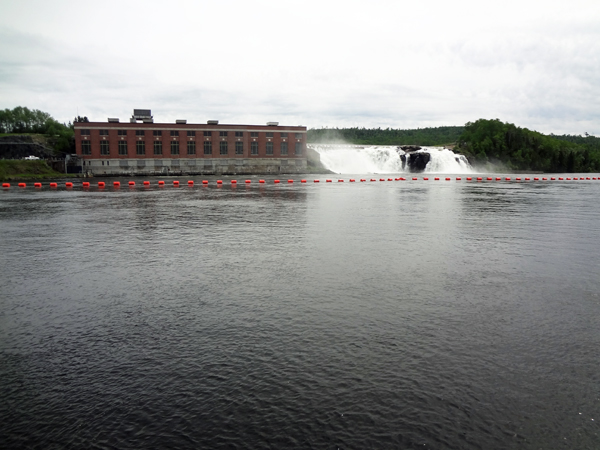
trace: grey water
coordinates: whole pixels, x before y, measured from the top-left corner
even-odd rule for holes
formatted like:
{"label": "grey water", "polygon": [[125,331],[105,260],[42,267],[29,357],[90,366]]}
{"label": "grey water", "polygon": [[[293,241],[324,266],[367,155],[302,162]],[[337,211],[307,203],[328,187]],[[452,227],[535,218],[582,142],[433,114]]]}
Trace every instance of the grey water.
{"label": "grey water", "polygon": [[361,449],[599,449],[600,441],[600,182],[443,182],[311,183],[264,184],[209,186],[149,188],[63,189],[7,189],[0,191],[0,448],[68,448]]}

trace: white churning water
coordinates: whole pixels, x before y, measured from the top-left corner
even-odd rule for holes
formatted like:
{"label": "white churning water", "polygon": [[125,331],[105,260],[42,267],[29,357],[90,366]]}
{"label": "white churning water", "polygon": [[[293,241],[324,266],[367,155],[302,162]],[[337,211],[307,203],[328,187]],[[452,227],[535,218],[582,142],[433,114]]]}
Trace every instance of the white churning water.
{"label": "white churning water", "polygon": [[[361,173],[405,173],[409,172],[408,168],[403,168],[401,156],[407,154],[399,146],[364,146],[342,145],[312,144],[308,146],[319,153],[322,164],[331,171],[342,174]],[[447,149],[436,147],[424,147],[413,153],[428,153],[432,156],[425,169],[426,173],[472,173],[473,169],[466,158]]]}

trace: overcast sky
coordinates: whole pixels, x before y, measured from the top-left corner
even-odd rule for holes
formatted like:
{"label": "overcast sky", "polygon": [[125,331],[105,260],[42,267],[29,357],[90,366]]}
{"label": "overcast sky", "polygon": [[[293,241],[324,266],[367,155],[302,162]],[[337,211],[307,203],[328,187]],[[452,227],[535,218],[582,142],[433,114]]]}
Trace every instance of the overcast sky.
{"label": "overcast sky", "polygon": [[496,118],[543,132],[600,135],[600,0],[487,0],[335,1],[321,0],[119,1],[1,0],[0,5],[0,109],[22,106],[40,109],[65,122],[78,114],[99,122],[115,116],[126,122],[135,108],[151,108],[156,122],[169,122],[181,118],[198,124],[214,118],[224,123],[263,123],[274,120],[286,125],[391,127],[406,128],[462,124],[482,118]]}

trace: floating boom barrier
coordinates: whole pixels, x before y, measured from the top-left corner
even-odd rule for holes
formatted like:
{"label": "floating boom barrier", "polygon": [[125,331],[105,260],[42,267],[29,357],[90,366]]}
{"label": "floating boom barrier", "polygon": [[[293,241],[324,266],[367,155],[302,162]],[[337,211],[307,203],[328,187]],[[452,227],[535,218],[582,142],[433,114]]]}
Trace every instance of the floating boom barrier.
{"label": "floating boom barrier", "polygon": [[[480,177],[455,177],[454,179],[450,177],[434,177],[432,181],[461,181],[482,183],[485,182],[527,182],[580,181],[600,181],[600,176],[592,177],[531,177]],[[412,181],[430,181],[430,177],[414,177],[408,178],[400,177],[390,178],[370,178],[368,182]],[[27,183],[23,182],[19,182],[14,186],[10,183],[6,182],[1,184],[4,190],[14,187],[22,188],[27,188]],[[81,188],[88,189],[94,185],[91,182],[85,181],[81,183]],[[63,186],[68,189],[72,189],[77,186],[72,182],[65,182]],[[58,182],[48,182],[47,187],[55,189],[59,187]],[[101,189],[106,188],[107,183],[103,181],[99,181],[95,185]],[[206,187],[211,185],[210,180],[201,180],[201,187]],[[224,186],[224,181],[219,179],[211,183],[217,186]],[[114,181],[112,184],[113,188],[117,189],[121,187],[121,181]],[[39,182],[35,182],[32,187],[39,189],[44,187],[43,183]],[[144,188],[152,187],[152,182],[145,180],[142,184]],[[238,181],[234,179],[228,181],[232,187],[237,187]],[[137,183],[133,181],[129,181],[126,185],[134,189]],[[162,187],[166,186],[165,181],[159,180],[155,185]],[[194,187],[196,183],[192,180],[188,180],[186,184],[189,187]],[[247,179],[242,183],[248,187],[253,183],[252,180]],[[176,180],[171,182],[173,187],[180,187],[180,181]],[[308,184],[308,179],[300,179],[299,184]],[[261,185],[267,184],[267,180],[261,179],[257,183]],[[281,180],[276,179],[271,182],[275,185],[281,184]],[[286,184],[292,185],[296,182],[292,179],[288,179]],[[346,181],[350,183],[355,183],[357,179],[351,178]],[[367,178],[361,178],[358,182],[363,183],[367,182]],[[337,178],[337,183],[342,183],[347,180]],[[333,183],[333,179],[325,179],[325,183]],[[321,179],[314,179],[312,183],[320,183]]]}

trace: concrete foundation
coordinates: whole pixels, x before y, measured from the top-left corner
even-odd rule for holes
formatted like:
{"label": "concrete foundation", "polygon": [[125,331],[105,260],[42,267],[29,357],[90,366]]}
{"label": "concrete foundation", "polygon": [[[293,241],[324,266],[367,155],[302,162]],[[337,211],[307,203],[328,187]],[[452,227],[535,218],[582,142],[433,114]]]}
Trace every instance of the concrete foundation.
{"label": "concrete foundation", "polygon": [[248,174],[293,174],[306,172],[307,162],[305,158],[284,159],[274,158],[180,158],[149,159],[85,159],[83,169],[83,173],[96,176],[111,175],[115,176],[172,175],[225,175]]}

